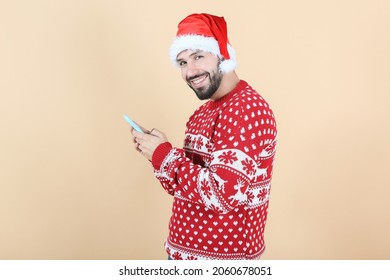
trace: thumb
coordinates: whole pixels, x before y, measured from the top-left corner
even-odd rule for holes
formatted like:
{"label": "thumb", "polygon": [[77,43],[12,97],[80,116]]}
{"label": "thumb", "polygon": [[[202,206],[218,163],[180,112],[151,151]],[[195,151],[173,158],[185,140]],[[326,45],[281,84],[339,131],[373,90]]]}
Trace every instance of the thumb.
{"label": "thumb", "polygon": [[164,137],[164,133],[154,128],[150,131],[150,134],[158,137]]}
{"label": "thumb", "polygon": [[162,132],[156,129],[152,129],[152,130],[150,134],[160,139],[164,142],[168,142],[168,140],[165,134],[165,133]]}

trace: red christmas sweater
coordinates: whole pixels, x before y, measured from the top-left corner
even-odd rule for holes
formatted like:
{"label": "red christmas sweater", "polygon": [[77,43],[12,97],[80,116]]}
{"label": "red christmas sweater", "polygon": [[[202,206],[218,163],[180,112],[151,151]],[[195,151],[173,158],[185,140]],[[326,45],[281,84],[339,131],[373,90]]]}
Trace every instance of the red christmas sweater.
{"label": "red christmas sweater", "polygon": [[209,100],[194,112],[187,124],[183,149],[175,148],[168,142],[160,145],[153,154],[152,162],[155,175],[167,192],[174,196],[172,211],[169,226],[169,235],[165,243],[166,252],[174,259],[258,259],[265,249],[264,238],[264,230],[267,217],[277,130],[273,113],[268,104],[251,86],[241,80],[235,89],[217,101]]}

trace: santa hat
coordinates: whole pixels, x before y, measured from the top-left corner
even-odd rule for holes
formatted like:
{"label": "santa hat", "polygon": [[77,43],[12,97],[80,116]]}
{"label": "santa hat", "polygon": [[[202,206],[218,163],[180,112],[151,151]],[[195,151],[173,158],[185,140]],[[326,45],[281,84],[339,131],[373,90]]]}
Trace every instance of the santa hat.
{"label": "santa hat", "polygon": [[177,55],[183,51],[188,49],[195,50],[201,50],[212,53],[222,59],[220,66],[220,70],[225,73],[232,71],[237,67],[235,52],[229,42],[227,35],[227,24],[223,17],[219,17],[212,15],[202,13],[204,14],[191,14],[181,21],[178,25],[178,31],[170,49],[170,58],[173,64],[177,65]]}

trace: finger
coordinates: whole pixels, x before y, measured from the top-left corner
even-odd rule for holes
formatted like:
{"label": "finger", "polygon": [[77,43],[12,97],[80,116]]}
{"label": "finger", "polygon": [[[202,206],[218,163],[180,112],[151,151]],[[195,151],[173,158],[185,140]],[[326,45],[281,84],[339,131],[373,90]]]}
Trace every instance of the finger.
{"label": "finger", "polygon": [[135,131],[134,134],[135,137],[137,142],[140,143],[146,142],[150,142],[152,139],[156,137],[156,135],[143,133],[138,133],[140,132]]}
{"label": "finger", "polygon": [[137,131],[133,128],[131,128],[131,133],[134,138],[136,137],[136,135]]}
{"label": "finger", "polygon": [[140,151],[139,146],[140,144],[139,143],[135,143],[134,146],[135,150]]}
{"label": "finger", "polygon": [[141,129],[144,133],[149,133],[149,130],[139,124],[140,123],[135,122]]}
{"label": "finger", "polygon": [[158,138],[164,142],[168,141],[168,140],[165,134],[162,132],[156,129],[153,129],[151,133],[151,135]]}
{"label": "finger", "polygon": [[133,130],[135,129],[131,128],[131,133],[133,137],[132,138],[133,143],[136,143],[136,139],[133,134]]}
{"label": "finger", "polygon": [[145,148],[145,147],[141,145],[143,144],[138,143],[137,146],[137,150],[142,153]]}
{"label": "finger", "polygon": [[150,133],[152,135],[160,137],[163,137],[163,133],[157,129],[153,128]]}
{"label": "finger", "polygon": [[141,126],[140,127],[145,134],[150,134],[150,131],[147,129]]}
{"label": "finger", "polygon": [[136,140],[137,139],[143,139],[144,135],[144,133],[139,132],[134,129],[133,128],[132,133]]}

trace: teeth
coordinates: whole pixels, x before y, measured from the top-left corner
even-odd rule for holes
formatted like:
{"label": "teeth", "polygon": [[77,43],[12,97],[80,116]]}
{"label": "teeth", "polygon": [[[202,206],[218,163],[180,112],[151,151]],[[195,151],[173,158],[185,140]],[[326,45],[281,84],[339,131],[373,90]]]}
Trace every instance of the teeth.
{"label": "teeth", "polygon": [[198,84],[205,80],[207,76],[207,75],[204,76],[194,80],[192,80],[192,83],[197,84]]}

